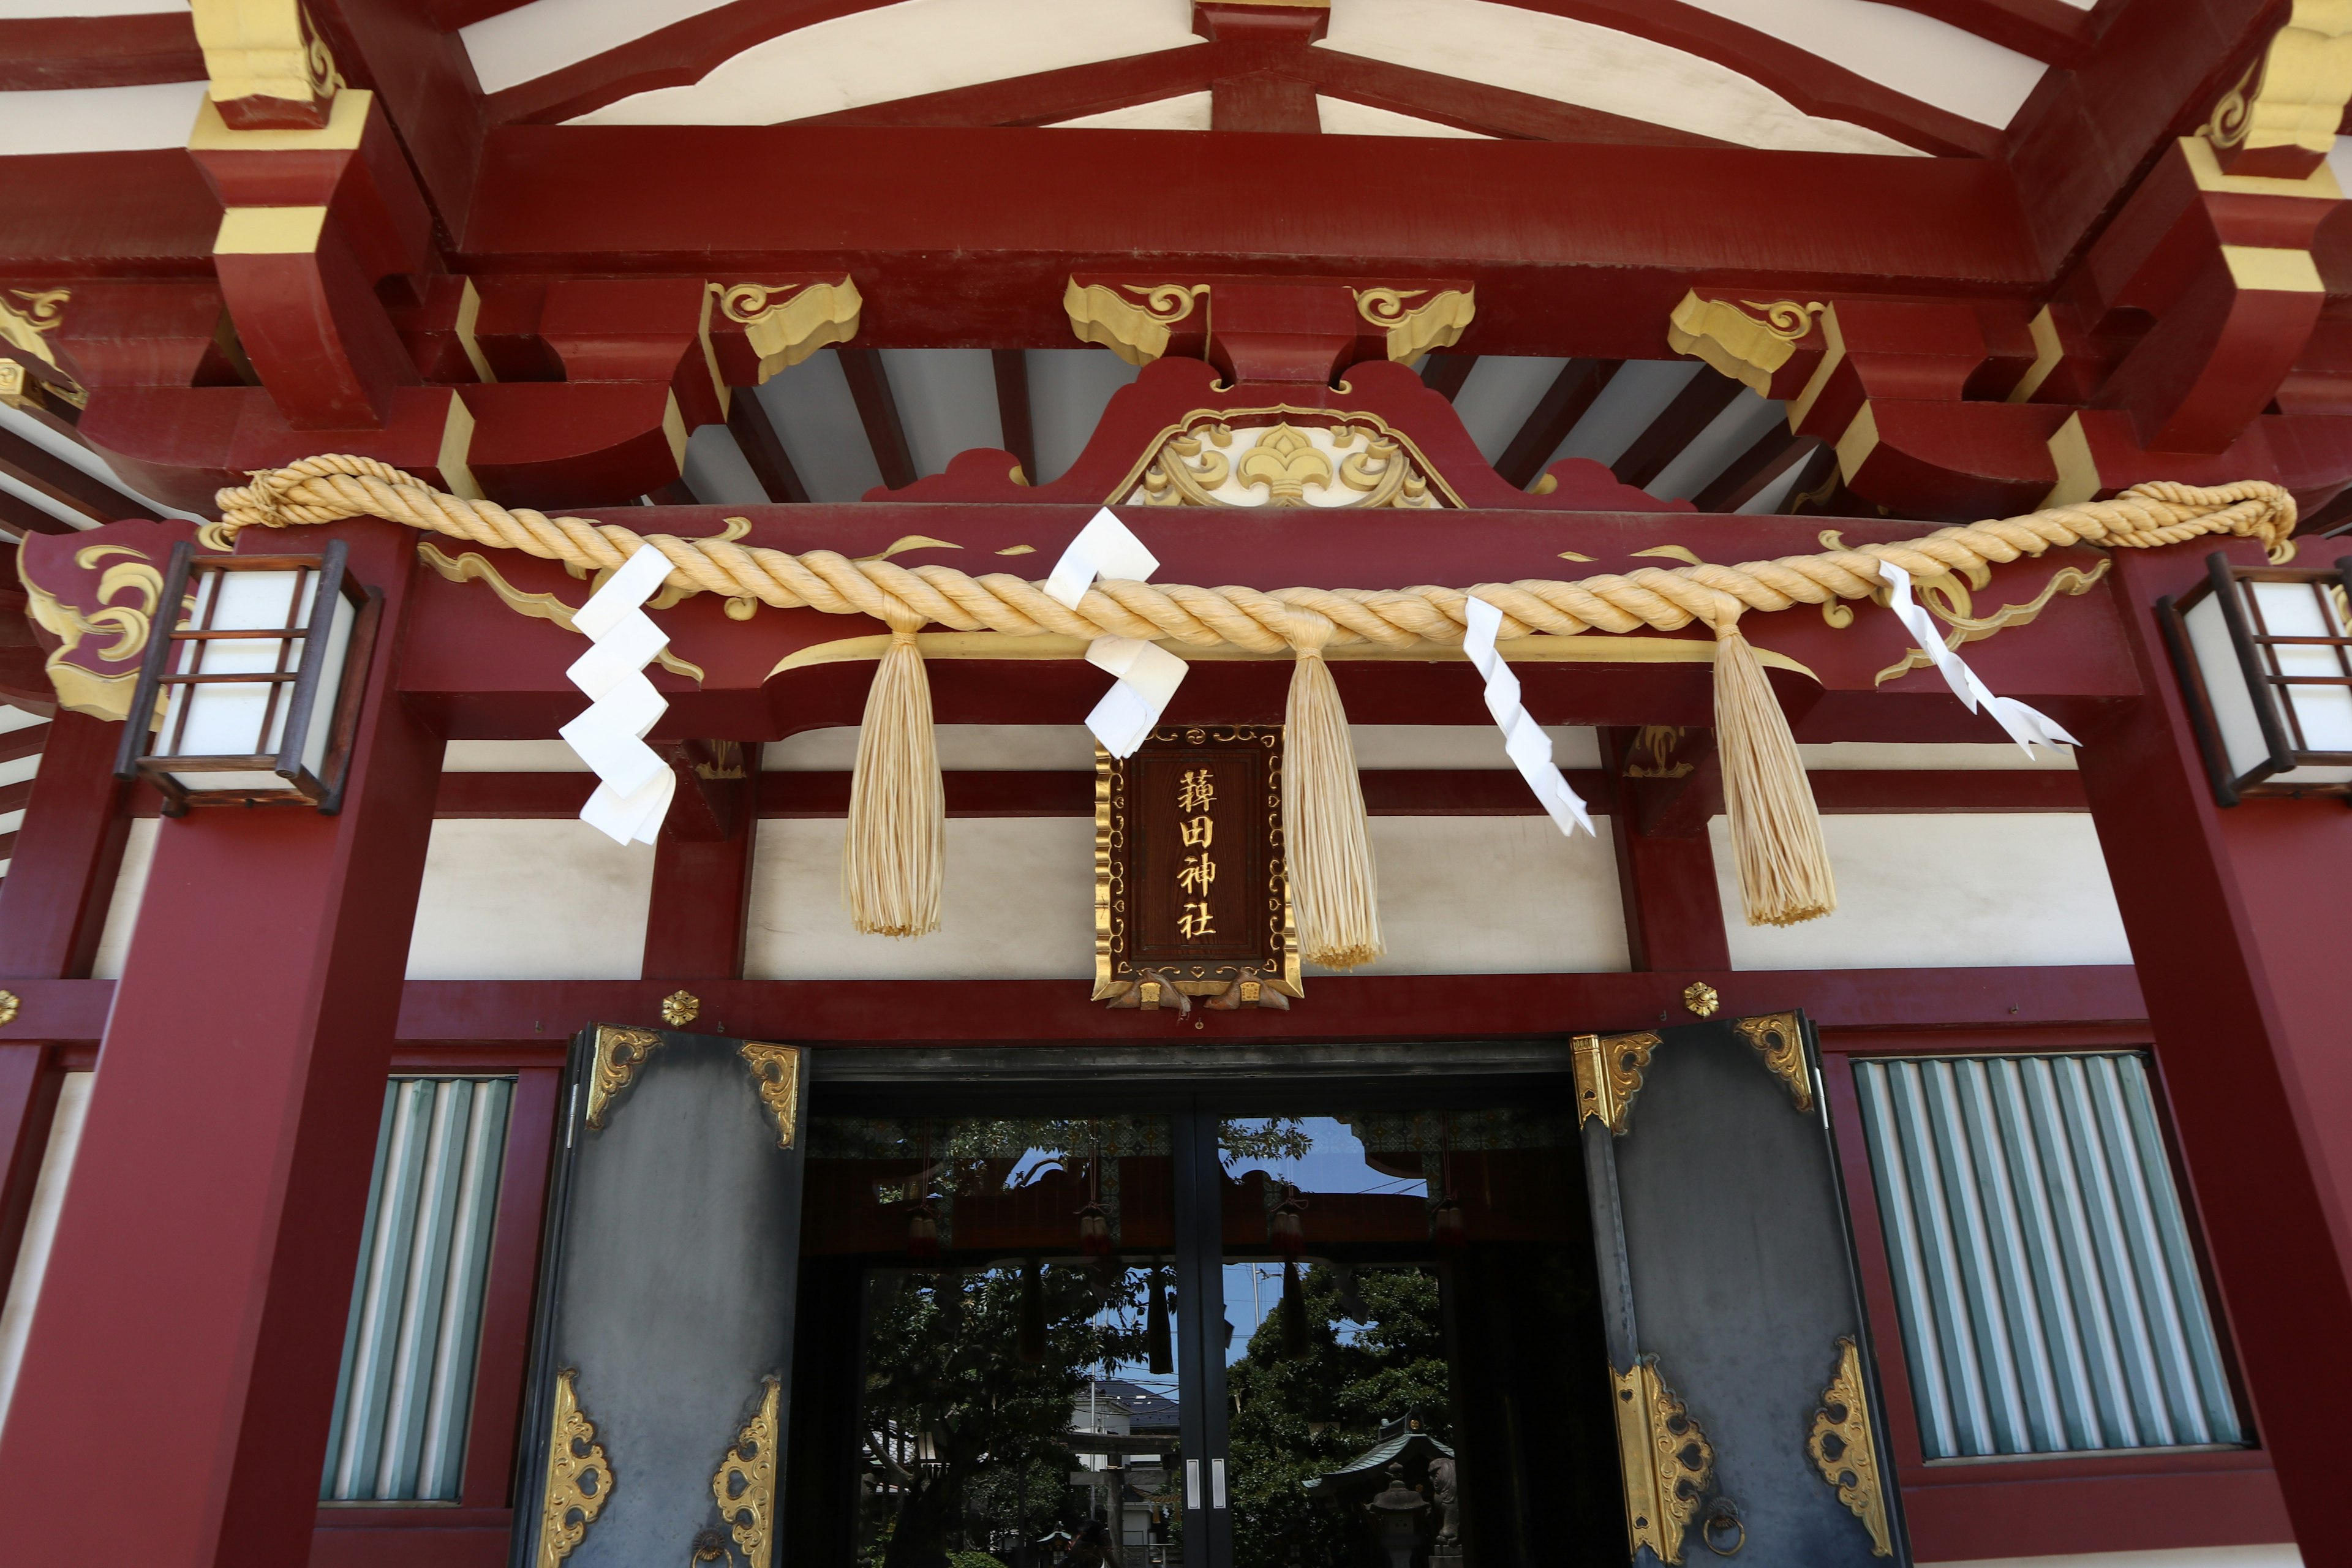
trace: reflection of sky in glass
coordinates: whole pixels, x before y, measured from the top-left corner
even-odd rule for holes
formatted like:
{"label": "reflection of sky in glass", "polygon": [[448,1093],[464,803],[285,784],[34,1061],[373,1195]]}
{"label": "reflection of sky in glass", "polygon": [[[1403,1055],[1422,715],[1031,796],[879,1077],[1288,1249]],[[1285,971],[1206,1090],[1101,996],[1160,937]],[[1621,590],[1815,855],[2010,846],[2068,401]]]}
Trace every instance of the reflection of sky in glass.
{"label": "reflection of sky in glass", "polygon": [[[1250,1170],[1260,1169],[1308,1193],[1426,1194],[1426,1184],[1419,1178],[1391,1176],[1370,1167],[1361,1142],[1348,1126],[1332,1117],[1283,1119],[1310,1138],[1312,1146],[1303,1157],[1278,1156],[1268,1158],[1238,1155],[1228,1150],[1220,1150],[1225,1172],[1236,1179]],[[1278,1124],[1269,1120],[1236,1121],[1234,1127],[1255,1132]]]}

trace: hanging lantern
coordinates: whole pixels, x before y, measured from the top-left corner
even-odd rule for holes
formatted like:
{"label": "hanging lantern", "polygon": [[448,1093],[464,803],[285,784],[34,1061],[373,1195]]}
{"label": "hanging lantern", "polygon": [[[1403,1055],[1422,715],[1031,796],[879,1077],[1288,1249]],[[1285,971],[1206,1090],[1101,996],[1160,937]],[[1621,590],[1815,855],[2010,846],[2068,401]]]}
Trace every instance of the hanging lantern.
{"label": "hanging lantern", "polygon": [[1447,1250],[1456,1250],[1465,1245],[1468,1238],[1466,1219],[1459,1201],[1450,1194],[1441,1199],[1431,1212],[1431,1235],[1436,1245]]}
{"label": "hanging lantern", "polygon": [[2179,596],[2159,599],[2158,609],[2217,800],[2223,806],[2259,795],[2352,797],[2352,557],[2327,570],[2245,566],[2217,552],[2208,557],[2208,578]]}
{"label": "hanging lantern", "polygon": [[935,1259],[940,1254],[937,1219],[929,1201],[925,1199],[918,1204],[909,1217],[907,1250],[909,1258],[919,1260]]}
{"label": "hanging lantern", "polygon": [[1077,1212],[1079,1250],[1087,1257],[1098,1259],[1109,1257],[1114,1247],[1107,1212],[1099,1203],[1090,1201]]}
{"label": "hanging lantern", "polygon": [[1169,1305],[1161,1269],[1155,1266],[1149,1276],[1146,1288],[1148,1296],[1146,1342],[1149,1369],[1154,1375],[1169,1375],[1174,1369],[1171,1350]]}
{"label": "hanging lantern", "polygon": [[354,583],[345,571],[349,545],[337,539],[320,555],[196,556],[185,542],[173,549],[158,604],[158,633],[148,645],[130,712],[156,721],[126,723],[117,760],[118,778],[147,778],[163,796],[163,813],[175,817],[198,805],[308,805],[331,815],[340,806],[383,595]]}
{"label": "hanging lantern", "polygon": [[1269,1237],[1275,1251],[1286,1260],[1297,1259],[1304,1254],[1306,1242],[1303,1226],[1304,1198],[1294,1185],[1285,1184],[1283,1197],[1269,1215]]}

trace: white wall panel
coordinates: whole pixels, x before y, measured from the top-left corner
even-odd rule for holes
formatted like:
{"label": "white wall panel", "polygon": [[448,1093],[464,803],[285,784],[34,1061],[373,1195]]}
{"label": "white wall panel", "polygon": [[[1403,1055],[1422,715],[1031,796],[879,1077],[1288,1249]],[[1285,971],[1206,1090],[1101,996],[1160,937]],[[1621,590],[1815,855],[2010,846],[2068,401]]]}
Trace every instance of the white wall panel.
{"label": "white wall panel", "polygon": [[2131,956],[2090,816],[2077,814],[1831,816],[1822,821],[1841,903],[1830,916],[1784,928],[1753,927],[1744,921],[1727,819],[1717,816],[1710,827],[1733,968],[1742,970],[1991,966],[2128,963]]}
{"label": "white wall panel", "polygon": [[445,743],[444,772],[586,772],[586,765],[563,740],[557,739],[518,741],[451,741]]}
{"label": "white wall panel", "polygon": [[1799,745],[1798,752],[1807,770],[2076,771],[2074,752],[2065,748],[2042,748],[2031,754],[2015,743],[1927,743],[1835,742]]}
{"label": "white wall panel", "polygon": [[443,820],[434,824],[406,972],[411,979],[635,979],[640,975],[654,859],[651,846],[617,846],[597,830],[575,820]]}
{"label": "white wall panel", "polygon": [[1612,839],[1581,835],[1566,839],[1546,816],[1491,817],[1372,817],[1369,824],[1378,879],[1380,917],[1388,952],[1381,960],[1349,973],[1360,974],[1493,973],[1624,971],[1629,962]]}
{"label": "white wall panel", "polygon": [[6,1411],[21,1363],[35,1307],[53,1243],[69,1175],[94,1084],[93,1072],[80,1071],[65,1074],[4,1304],[0,1302],[0,1426],[5,1426]]}
{"label": "white wall panel", "polygon": [[857,933],[851,926],[839,893],[845,823],[831,820],[762,820],[758,826],[746,950],[746,977],[756,979],[876,979],[1090,978],[1093,972],[1094,825],[1091,818],[955,818],[945,823],[947,849],[941,930],[919,939],[897,939]]}
{"label": "white wall panel", "polygon": [[203,80],[114,87],[0,92],[0,150],[10,155],[175,149],[185,146],[206,87]]}
{"label": "white wall panel", "polygon": [[120,979],[152,862],[162,818],[136,818],[131,825],[92,967],[93,978]]}

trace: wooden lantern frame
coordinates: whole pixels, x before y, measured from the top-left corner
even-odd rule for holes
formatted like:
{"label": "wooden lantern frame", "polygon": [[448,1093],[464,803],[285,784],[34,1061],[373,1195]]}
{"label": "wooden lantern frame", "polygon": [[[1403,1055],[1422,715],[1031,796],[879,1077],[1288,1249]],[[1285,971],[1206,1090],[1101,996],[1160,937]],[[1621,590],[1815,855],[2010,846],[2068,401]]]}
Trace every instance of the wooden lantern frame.
{"label": "wooden lantern frame", "polygon": [[[226,629],[179,624],[150,639],[130,710],[146,721],[126,723],[115,771],[121,780],[146,779],[162,794],[163,816],[179,816],[195,805],[310,805],[325,816],[339,811],[383,602],[383,591],[357,584],[348,574],[348,544],[335,539],[320,554],[197,555],[191,542],[177,543],[169,559],[157,614],[177,619],[186,613],[197,574],[247,572],[309,572],[309,598],[305,625]],[[258,684],[289,690],[279,749],[273,753],[177,755],[162,750],[160,700],[168,686]],[[318,773],[302,764],[317,715],[324,660],[311,656],[332,625],[332,606],[338,596],[352,605],[353,614],[327,742]],[[194,642],[277,638],[280,652],[272,670],[248,672],[172,673],[177,651]],[[286,781],[278,791],[236,787],[190,789],[176,774],[264,772]],[[268,736],[280,699],[274,690],[257,732]],[[299,668],[287,668],[297,646],[303,651]],[[180,724],[184,727],[191,703],[182,703]],[[299,605],[300,584],[291,603]]]}
{"label": "wooden lantern frame", "polygon": [[[2335,796],[2352,805],[2352,778],[2342,782],[2293,782],[2277,776],[2308,765],[2352,769],[2352,752],[2308,749],[2288,692],[2296,686],[2337,685],[2352,690],[2352,632],[2334,637],[2275,634],[2261,624],[2259,602],[2240,584],[2253,583],[2300,583],[2323,596],[2331,589],[2347,598],[2336,605],[2336,624],[2352,627],[2352,557],[2340,558],[2330,570],[2236,564],[2221,551],[2207,556],[2208,578],[2179,596],[2166,595],[2157,602],[2158,617],[2186,699],[2186,705],[2218,804],[2230,807],[2245,798]],[[2244,773],[2234,772],[2208,679],[2190,640],[2186,614],[2211,595],[2219,596],[2221,616],[2269,754]],[[2280,670],[2274,650],[2282,647],[2332,647],[2339,673],[2334,676],[2288,675]]]}

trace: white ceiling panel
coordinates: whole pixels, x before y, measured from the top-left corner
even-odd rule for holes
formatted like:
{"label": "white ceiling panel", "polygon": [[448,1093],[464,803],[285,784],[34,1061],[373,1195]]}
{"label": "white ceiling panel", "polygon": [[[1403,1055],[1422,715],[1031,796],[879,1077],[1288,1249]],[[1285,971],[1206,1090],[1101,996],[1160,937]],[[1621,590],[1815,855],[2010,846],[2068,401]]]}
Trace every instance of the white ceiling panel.
{"label": "white ceiling panel", "polygon": [[1683,452],[1666,465],[1646,489],[1660,499],[1691,498],[1772,428],[1785,424],[1784,405],[1743,387],[1735,399]]}
{"label": "white ceiling panel", "polygon": [[1112,394],[1134,380],[1139,371],[1103,348],[1071,350],[1029,350],[1025,357],[1039,474],[1034,482],[1045,483],[1059,478],[1076,460],[1094,431]]}
{"label": "white ceiling panel", "polygon": [[828,349],[774,376],[757,391],[811,500],[818,501],[855,501],[883,481],[836,355]]}
{"label": "white ceiling panel", "polygon": [[941,472],[954,456],[970,449],[1004,445],[989,349],[888,349],[881,354],[919,475]]}
{"label": "white ceiling panel", "polygon": [[2041,62],[1922,13],[1870,0],[1690,0],[1696,7],[1778,38],[1908,96],[1990,126],[2005,126],[2041,79],[2045,68]]}
{"label": "white ceiling panel", "polygon": [[1544,465],[1567,458],[1584,458],[1612,465],[1702,367],[1698,361],[1629,361],[1622,364],[1610,382]]}
{"label": "white ceiling panel", "polygon": [[1208,131],[1211,127],[1213,94],[1205,90],[1116,109],[1055,122],[1053,128],[1097,128]]}
{"label": "white ceiling panel", "polygon": [[[697,500],[709,505],[758,505],[777,498],[768,497],[727,426],[707,425],[693,431],[688,440],[683,477]],[[755,395],[750,389],[736,389],[735,396]]]}
{"label": "white ceiling panel", "polygon": [[1566,358],[1480,355],[1454,400],[1454,407],[1488,464],[1496,462],[1567,363]]}

